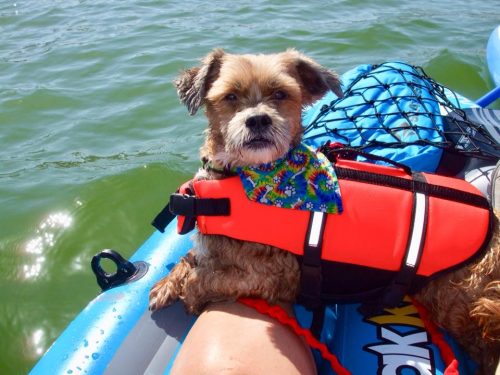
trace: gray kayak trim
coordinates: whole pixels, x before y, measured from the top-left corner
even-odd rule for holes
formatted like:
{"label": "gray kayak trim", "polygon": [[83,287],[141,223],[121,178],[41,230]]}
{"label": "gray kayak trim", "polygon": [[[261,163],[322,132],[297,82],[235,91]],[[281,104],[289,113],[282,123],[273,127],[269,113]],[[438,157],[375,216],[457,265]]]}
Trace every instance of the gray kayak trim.
{"label": "gray kayak trim", "polygon": [[169,307],[155,312],[146,310],[137,323],[121,344],[112,360],[106,368],[105,375],[135,375],[139,374],[158,375],[163,375],[176,354],[178,349],[194,321],[194,317],[186,313],[183,304],[179,302]]}

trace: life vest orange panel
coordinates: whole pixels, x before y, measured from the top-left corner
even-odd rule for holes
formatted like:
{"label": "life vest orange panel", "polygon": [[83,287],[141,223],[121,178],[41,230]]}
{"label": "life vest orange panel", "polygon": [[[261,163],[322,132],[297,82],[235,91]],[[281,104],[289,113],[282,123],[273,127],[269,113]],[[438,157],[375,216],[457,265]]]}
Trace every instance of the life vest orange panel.
{"label": "life vest orange panel", "polygon": [[[327,215],[322,241],[321,260],[350,264],[390,271],[400,270],[415,230],[415,192],[378,181],[363,182],[349,177],[349,172],[373,174],[411,186],[418,184],[405,171],[395,168],[340,159],[335,166],[337,171],[344,210],[341,214]],[[428,277],[472,259],[488,240],[491,214],[486,201],[475,187],[463,180],[430,174],[422,173],[426,182],[421,184],[424,193],[419,193],[426,202],[425,222],[421,242],[423,249],[418,255],[417,275]],[[228,199],[230,208],[228,215],[197,215],[196,220],[199,231],[205,234],[222,235],[241,240],[267,244],[302,256],[311,212],[282,208],[256,203],[247,199],[239,177],[235,176],[220,180],[194,181],[192,185],[195,198]],[[441,195],[440,188],[451,190],[458,196],[464,195],[478,202],[471,204],[466,199],[462,202]],[[179,229],[184,225],[182,217],[179,221]],[[186,193],[186,187],[179,192]]]}

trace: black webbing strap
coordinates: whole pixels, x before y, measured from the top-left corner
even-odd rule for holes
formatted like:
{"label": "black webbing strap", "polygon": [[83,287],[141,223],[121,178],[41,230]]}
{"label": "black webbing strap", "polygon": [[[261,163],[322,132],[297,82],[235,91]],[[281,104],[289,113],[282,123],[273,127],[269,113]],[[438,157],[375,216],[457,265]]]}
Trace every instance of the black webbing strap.
{"label": "black webbing strap", "polygon": [[195,220],[196,216],[228,216],[230,213],[230,202],[229,198],[199,198],[193,195],[175,193],[170,196],[170,201],[155,218],[151,224],[161,232],[164,232],[165,228],[178,214],[186,217],[185,224],[179,234],[183,234],[188,232],[194,228]]}
{"label": "black webbing strap", "polygon": [[335,170],[339,179],[343,179],[369,183],[377,185],[391,187],[419,193],[438,198],[450,200],[482,208],[489,209],[490,207],[488,200],[482,196],[452,188],[431,184],[423,181],[412,179],[406,179],[399,177],[386,175],[336,166]]}
{"label": "black webbing strap", "polygon": [[[395,306],[401,302],[408,291],[417,272],[420,262],[425,242],[428,217],[429,197],[421,192],[413,192],[413,198],[412,219],[406,251],[399,271],[391,284],[386,291],[383,297],[383,304],[386,306]],[[413,181],[426,183],[424,175],[420,173],[413,173]]]}
{"label": "black webbing strap", "polygon": [[[383,292],[382,296],[374,301],[368,302],[361,306],[360,311],[364,316],[371,316],[380,313],[384,308],[397,306],[401,303],[411,286],[418,269],[425,243],[428,216],[429,198],[425,193],[414,191],[413,196],[412,218],[408,238],[405,254],[398,272],[392,281]],[[421,173],[413,173],[413,182],[426,184],[425,176]]]}
{"label": "black webbing strap", "polygon": [[175,193],[171,195],[169,205],[171,213],[175,215],[190,216],[228,216],[230,213],[230,202],[229,198],[201,198],[191,195]]}
{"label": "black webbing strap", "polygon": [[326,309],[326,305],[322,303],[322,305],[312,310],[312,320],[310,328],[309,328],[312,334],[319,340],[321,340],[321,335],[323,328]]}
{"label": "black webbing strap", "polygon": [[324,316],[324,306],[321,299],[322,285],[322,278],[321,259],[323,235],[326,222],[327,214],[322,212],[311,212],[304,244],[304,251],[301,264],[300,289],[298,298],[298,302],[303,305],[308,309],[313,311],[313,318],[311,331],[316,337],[320,337]]}
{"label": "black webbing strap", "polygon": [[153,220],[151,224],[152,225],[158,230],[162,233],[164,233],[166,226],[177,216],[173,214],[172,214],[169,207],[168,203],[157,215]]}

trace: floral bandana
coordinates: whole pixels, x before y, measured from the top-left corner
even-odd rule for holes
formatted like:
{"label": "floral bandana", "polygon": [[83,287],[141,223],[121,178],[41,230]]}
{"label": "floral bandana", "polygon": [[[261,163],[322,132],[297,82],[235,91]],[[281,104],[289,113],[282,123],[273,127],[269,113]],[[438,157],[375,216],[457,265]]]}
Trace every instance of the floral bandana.
{"label": "floral bandana", "polygon": [[274,162],[260,165],[255,167],[241,167],[236,169],[236,173],[240,176],[247,196],[251,201],[286,208],[331,213],[342,213],[342,206],[338,181],[333,167],[327,158],[322,154],[303,144],[290,150],[285,157]]}

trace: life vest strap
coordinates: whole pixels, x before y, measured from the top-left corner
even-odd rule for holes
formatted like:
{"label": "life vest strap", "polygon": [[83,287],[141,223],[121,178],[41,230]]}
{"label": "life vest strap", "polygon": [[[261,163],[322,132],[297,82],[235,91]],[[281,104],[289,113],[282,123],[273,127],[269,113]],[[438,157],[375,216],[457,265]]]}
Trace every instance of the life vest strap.
{"label": "life vest strap", "polygon": [[190,216],[197,216],[201,215],[206,216],[229,216],[230,212],[230,198],[199,198],[193,195],[183,194],[178,193],[170,195],[170,203],[169,201],[170,212],[175,215]]}
{"label": "life vest strap", "polygon": [[297,301],[313,312],[313,319],[311,327],[311,332],[319,339],[324,319],[324,304],[321,297],[323,277],[321,263],[323,235],[328,215],[323,212],[311,212],[309,219],[308,227],[304,244],[304,250],[301,264],[300,283],[300,290]]}
{"label": "life vest strap", "polygon": [[[429,198],[426,194],[419,192],[413,192],[413,202],[411,228],[406,251],[399,271],[384,295],[382,300],[383,306],[395,306],[400,303],[412,284],[414,278],[417,272],[425,243],[428,213]],[[414,181],[422,183],[426,183],[424,175],[420,173],[414,173],[413,176]]]}
{"label": "life vest strap", "polygon": [[184,217],[179,234],[184,234],[189,232],[195,227],[196,221],[196,217],[200,215],[205,216],[230,216],[230,198],[199,198],[193,195],[176,193],[170,196],[169,209],[172,214]]}
{"label": "life vest strap", "polygon": [[[373,302],[364,303],[359,310],[362,314],[368,317],[381,312],[384,308],[391,307],[395,307],[400,304],[404,297],[408,293],[418,269],[425,244],[426,233],[428,218],[429,199],[427,195],[421,192],[413,192],[413,202],[411,226],[405,254],[401,264],[400,269],[392,281],[387,287],[380,298]],[[413,173],[412,176],[415,182],[426,184],[425,176],[421,173]]]}
{"label": "life vest strap", "polygon": [[311,212],[307,229],[301,266],[300,292],[298,299],[302,305],[310,309],[316,309],[322,305],[321,296],[322,273],[321,266],[321,262],[323,235],[327,217],[328,215],[322,212]]}
{"label": "life vest strap", "polygon": [[156,216],[153,220],[151,224],[155,228],[162,233],[164,233],[165,229],[170,222],[177,216],[171,212],[170,208],[168,203]]}
{"label": "life vest strap", "polygon": [[226,216],[230,215],[230,202],[229,198],[199,198],[190,194],[184,194],[176,193],[171,195],[169,202],[155,218],[152,223],[153,226],[163,233],[167,225],[178,215],[185,217],[180,234],[184,234],[194,229],[197,215],[210,216]]}

